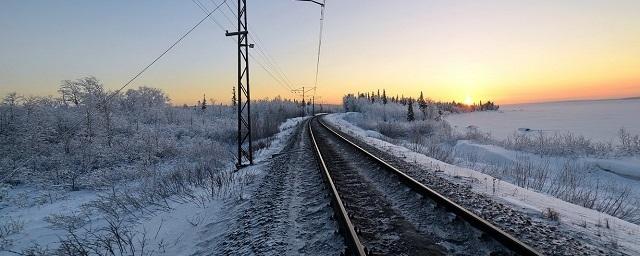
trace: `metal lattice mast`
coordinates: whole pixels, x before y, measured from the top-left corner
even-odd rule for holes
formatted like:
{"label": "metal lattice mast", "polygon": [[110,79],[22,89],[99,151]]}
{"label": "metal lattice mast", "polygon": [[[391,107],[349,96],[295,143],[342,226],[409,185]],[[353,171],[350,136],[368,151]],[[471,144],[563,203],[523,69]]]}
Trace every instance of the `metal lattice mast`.
{"label": "metal lattice mast", "polygon": [[238,50],[238,65],[237,116],[238,125],[237,130],[237,168],[244,166],[248,161],[248,164],[253,164],[252,135],[250,111],[250,105],[251,101],[250,97],[249,70],[249,48],[253,48],[253,44],[250,44],[248,40],[247,15],[246,10],[246,0],[238,0],[238,11],[237,9],[238,27],[236,32],[226,32],[226,36],[237,36]]}

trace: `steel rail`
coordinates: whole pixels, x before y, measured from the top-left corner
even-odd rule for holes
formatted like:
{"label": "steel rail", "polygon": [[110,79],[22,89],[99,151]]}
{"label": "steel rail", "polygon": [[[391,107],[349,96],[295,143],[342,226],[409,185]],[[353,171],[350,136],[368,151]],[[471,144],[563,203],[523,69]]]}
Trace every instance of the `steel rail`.
{"label": "steel rail", "polygon": [[[332,134],[344,141],[369,157],[399,177],[405,184],[418,193],[429,198],[464,220],[474,227],[484,232],[492,237],[503,245],[519,255],[533,255],[538,256],[542,254],[523,242],[473,213],[432,189],[424,185],[385,161],[366,150],[343,136],[318,119],[318,122]],[[326,172],[326,165],[322,164]],[[309,127],[311,131],[311,124]]]}
{"label": "steel rail", "polygon": [[336,217],[342,225],[343,233],[347,243],[347,248],[345,252],[346,255],[351,255],[366,256],[364,247],[360,241],[353,225],[349,217],[345,207],[339,195],[336,187],[330,175],[326,164],[316,141],[311,124],[317,117],[313,117],[307,124],[317,160],[321,168],[321,173],[330,189],[332,200],[332,204]]}

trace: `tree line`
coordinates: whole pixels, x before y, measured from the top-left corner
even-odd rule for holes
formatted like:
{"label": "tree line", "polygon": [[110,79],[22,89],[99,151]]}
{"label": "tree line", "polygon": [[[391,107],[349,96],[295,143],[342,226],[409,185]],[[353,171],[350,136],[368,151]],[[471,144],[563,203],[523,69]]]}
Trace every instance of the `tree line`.
{"label": "tree line", "polygon": [[[89,76],[73,80],[64,80],[58,85],[57,96],[26,96],[10,93],[3,97],[0,103],[0,183],[42,182],[53,185],[61,185],[72,190],[77,190],[100,182],[100,176],[90,175],[97,172],[102,173],[123,170],[132,165],[148,166],[178,159],[191,159],[202,152],[209,152],[214,149],[219,153],[206,157],[211,165],[222,165],[233,160],[231,149],[235,143],[236,118],[235,113],[236,109],[228,105],[216,104],[214,99],[203,100],[195,107],[173,107],[169,96],[159,89],[145,86],[120,92],[109,90],[97,78]],[[300,116],[300,107],[293,101],[278,97],[270,99],[252,101],[252,121],[254,140],[268,147],[268,138],[278,132],[278,126],[288,118]]]}
{"label": "tree line", "polygon": [[449,102],[441,101],[434,101],[425,97],[422,90],[417,98],[409,97],[397,94],[388,98],[385,88],[381,92],[378,88],[377,92],[359,92],[355,94],[348,94],[343,97],[343,107],[345,111],[359,112],[362,103],[373,104],[381,104],[385,106],[390,103],[397,105],[401,105],[406,107],[406,121],[413,121],[417,118],[414,108],[415,104],[422,115],[422,119],[439,119],[444,115],[452,113],[461,113],[479,111],[494,111],[499,109],[500,106],[491,101],[475,103],[470,105],[454,101]]}

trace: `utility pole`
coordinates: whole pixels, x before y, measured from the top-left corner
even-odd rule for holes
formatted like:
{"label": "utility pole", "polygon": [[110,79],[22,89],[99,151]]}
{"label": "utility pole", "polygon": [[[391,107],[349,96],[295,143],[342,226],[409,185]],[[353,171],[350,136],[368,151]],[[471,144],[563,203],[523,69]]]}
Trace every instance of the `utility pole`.
{"label": "utility pole", "polygon": [[305,93],[311,91],[311,90],[315,90],[316,87],[310,88],[312,89],[305,90],[305,89],[304,85],[303,87],[291,90],[292,93],[302,93],[302,100],[303,114],[306,115],[306,104],[305,99],[306,101],[305,94]]}
{"label": "utility pole", "polygon": [[305,107],[305,94],[304,96],[305,91],[305,87],[303,85],[303,87],[296,89],[291,90],[292,93],[302,93],[302,101],[301,99],[302,113],[304,117],[306,114]]}
{"label": "utility pole", "polygon": [[314,95],[312,97],[312,116],[315,116],[315,92]]}
{"label": "utility pole", "polygon": [[[314,117],[315,115],[315,102],[316,98],[319,100],[323,97],[319,96],[316,97],[315,95],[315,91],[314,94],[312,97],[312,109]],[[320,111],[322,111],[322,107],[321,105]],[[322,104],[322,102],[319,103]]]}
{"label": "utility pole", "polygon": [[237,102],[237,159],[236,167],[240,168],[246,165],[247,161],[249,165],[253,165],[252,134],[251,125],[250,106],[249,61],[249,49],[255,46],[249,43],[248,38],[248,29],[246,7],[246,0],[238,0],[237,20],[238,24],[237,31],[233,32],[226,31],[226,36],[237,36],[238,52],[238,61],[237,65],[238,69]]}

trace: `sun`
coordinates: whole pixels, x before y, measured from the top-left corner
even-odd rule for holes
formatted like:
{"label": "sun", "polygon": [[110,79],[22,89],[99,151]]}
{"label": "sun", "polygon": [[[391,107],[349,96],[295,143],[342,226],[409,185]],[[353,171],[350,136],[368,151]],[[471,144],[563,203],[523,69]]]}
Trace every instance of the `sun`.
{"label": "sun", "polygon": [[464,104],[468,105],[472,105],[473,103],[473,98],[472,100],[471,96],[468,95],[465,97]]}

